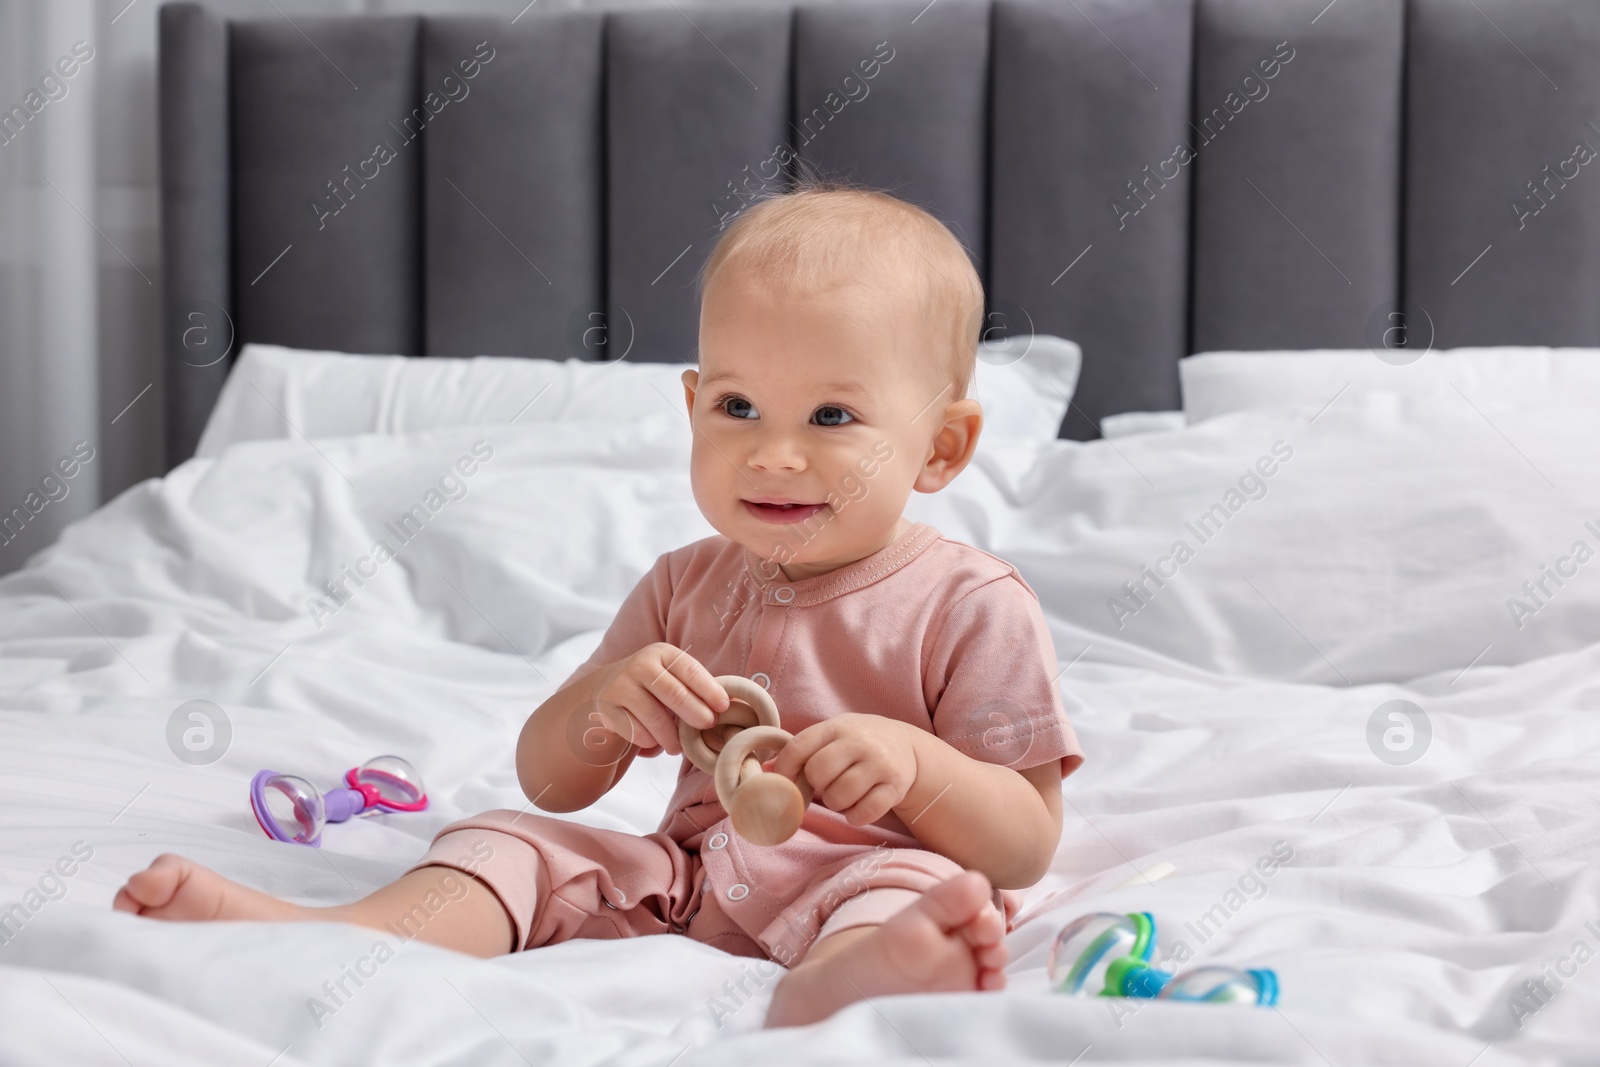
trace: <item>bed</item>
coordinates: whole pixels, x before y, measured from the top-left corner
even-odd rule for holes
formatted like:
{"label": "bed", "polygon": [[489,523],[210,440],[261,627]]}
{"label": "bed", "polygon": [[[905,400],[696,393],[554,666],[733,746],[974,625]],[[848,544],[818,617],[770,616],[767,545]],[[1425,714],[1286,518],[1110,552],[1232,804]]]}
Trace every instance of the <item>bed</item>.
{"label": "bed", "polygon": [[[1591,196],[1580,177],[1532,218],[1505,209],[1505,175],[1528,169],[1527,145],[1572,140],[1600,16],[1570,4],[1472,3],[941,3],[646,10],[230,23],[192,4],[162,14],[170,472],[117,496],[0,584],[0,1058],[9,1063],[408,1064],[1053,1061],[1501,1064],[1594,1061],[1600,976],[1600,616],[1600,359]],[[724,185],[768,159],[785,128],[869,57],[880,64],[870,96],[844,107],[814,139],[822,162],[923,200],[970,241],[1002,324],[981,368],[998,412],[970,469],[910,515],[1015,563],[1041,598],[1087,763],[1065,783],[1066,829],[1049,875],[1027,894],[1004,994],[881,997],[806,1029],[761,1031],[774,973],[680,937],[574,943],[486,962],[334,924],[156,924],[111,912],[114,889],[161,851],[179,851],[249,884],[304,902],[341,902],[395,877],[452,818],[523,803],[508,754],[523,719],[593,648],[621,599],[661,552],[710,533],[687,491],[688,428],[670,389],[694,342],[689,278],[721,220]],[[1060,925],[1079,914],[1144,910],[1187,961],[1273,967],[1284,989],[1276,1010],[1070,998],[1049,990],[1045,957]],[[333,826],[320,850],[269,841],[249,815],[249,776],[268,766],[330,785],[346,768],[388,751],[419,764],[431,808]],[[1272,89],[1138,209],[1115,194],[1242,78],[1274,58]],[[675,767],[654,759],[577,820],[636,832],[654,829]],[[428,130],[344,200],[323,185],[373,159],[366,130],[421,108]],[[356,565],[398,516],[425,507],[427,526],[371,574]]]}

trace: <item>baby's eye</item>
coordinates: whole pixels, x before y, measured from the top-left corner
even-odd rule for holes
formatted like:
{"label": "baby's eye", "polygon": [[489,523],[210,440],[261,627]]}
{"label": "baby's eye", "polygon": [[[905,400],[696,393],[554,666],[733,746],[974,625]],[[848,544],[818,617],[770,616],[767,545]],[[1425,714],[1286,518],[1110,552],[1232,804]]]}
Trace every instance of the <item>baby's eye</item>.
{"label": "baby's eye", "polygon": [[758,417],[758,413],[749,401],[741,397],[729,395],[718,402],[718,406],[730,416],[740,419],[750,419]]}
{"label": "baby's eye", "polygon": [[813,417],[819,426],[839,426],[854,421],[854,417],[842,408],[835,406],[823,406],[816,410]]}

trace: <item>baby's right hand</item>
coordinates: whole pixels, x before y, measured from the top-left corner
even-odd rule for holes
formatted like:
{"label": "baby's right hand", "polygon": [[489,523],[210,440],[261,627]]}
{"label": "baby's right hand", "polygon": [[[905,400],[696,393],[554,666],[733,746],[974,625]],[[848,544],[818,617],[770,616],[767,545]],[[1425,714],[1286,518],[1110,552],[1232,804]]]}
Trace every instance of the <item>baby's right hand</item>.
{"label": "baby's right hand", "polygon": [[697,730],[713,725],[716,714],[729,708],[728,695],[701,663],[671,644],[660,642],[648,645],[632,655],[603,669],[608,672],[595,697],[600,707],[589,715],[598,727],[640,748],[640,755],[652,756],[664,751],[672,755],[682,754],[677,722],[681,719]]}

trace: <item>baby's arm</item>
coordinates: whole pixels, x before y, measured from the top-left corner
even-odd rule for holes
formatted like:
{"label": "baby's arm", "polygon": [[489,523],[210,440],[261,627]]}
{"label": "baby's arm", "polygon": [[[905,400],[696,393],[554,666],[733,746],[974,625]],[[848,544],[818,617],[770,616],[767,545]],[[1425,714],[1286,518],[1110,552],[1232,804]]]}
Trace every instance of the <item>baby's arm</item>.
{"label": "baby's arm", "polygon": [[910,726],[918,767],[915,783],[895,811],[924,846],[970,868],[983,871],[999,889],[1020,889],[1032,886],[1048,871],[1062,832],[1061,764],[1059,759],[1022,771],[972,758],[936,736]]}
{"label": "baby's arm", "polygon": [[934,734],[897,720],[855,713],[830,718],[803,731],[776,758],[773,769],[794,778],[803,770],[818,799],[857,826],[876,821],[892,810],[923,846],[986,875],[995,887],[1017,889],[1033,886],[1048,868],[1060,838],[1062,821],[1059,759],[1023,772],[968,757]]}
{"label": "baby's arm", "polygon": [[656,642],[623,659],[593,669],[553,694],[530,715],[519,736],[515,758],[519,782],[528,798],[542,810],[563,812],[583,809],[596,801],[619,781],[638,752],[681,754],[677,725],[680,718],[701,729],[712,724],[715,714],[728,709],[728,696],[703,665],[671,644]]}

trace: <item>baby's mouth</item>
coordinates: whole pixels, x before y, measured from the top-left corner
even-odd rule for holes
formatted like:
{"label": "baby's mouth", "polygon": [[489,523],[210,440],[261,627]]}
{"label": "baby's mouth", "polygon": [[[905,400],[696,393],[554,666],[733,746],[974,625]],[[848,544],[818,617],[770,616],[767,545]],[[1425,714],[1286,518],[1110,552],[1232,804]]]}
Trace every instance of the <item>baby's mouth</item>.
{"label": "baby's mouth", "polygon": [[815,504],[781,500],[767,500],[763,501],[741,500],[741,504],[748,513],[762,521],[772,523],[794,523],[802,521],[826,509],[826,504],[820,503]]}

